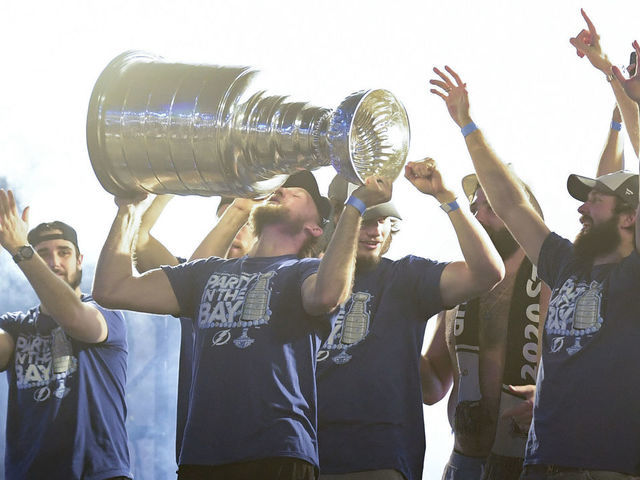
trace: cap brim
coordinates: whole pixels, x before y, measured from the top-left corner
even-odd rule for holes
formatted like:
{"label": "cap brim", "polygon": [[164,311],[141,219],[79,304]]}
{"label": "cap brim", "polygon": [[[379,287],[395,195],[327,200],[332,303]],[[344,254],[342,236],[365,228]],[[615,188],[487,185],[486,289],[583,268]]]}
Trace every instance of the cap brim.
{"label": "cap brim", "polygon": [[367,220],[374,219],[382,217],[392,217],[402,221],[402,218],[398,212],[395,206],[391,202],[387,202],[372,207],[366,210],[363,216],[363,220]]}
{"label": "cap brim", "polygon": [[472,202],[479,185],[479,182],[476,173],[470,174],[463,177],[462,182],[462,188],[470,204]]}
{"label": "cap brim", "polygon": [[583,202],[587,200],[589,192],[596,187],[597,183],[595,179],[590,178],[574,174],[572,174],[568,177],[567,184],[567,189],[570,195],[574,198],[578,200]]}

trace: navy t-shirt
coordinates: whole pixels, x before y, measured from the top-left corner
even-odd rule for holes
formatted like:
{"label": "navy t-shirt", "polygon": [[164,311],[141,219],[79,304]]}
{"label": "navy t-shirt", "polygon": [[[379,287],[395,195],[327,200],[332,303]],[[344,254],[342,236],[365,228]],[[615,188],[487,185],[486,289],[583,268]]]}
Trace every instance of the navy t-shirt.
{"label": "navy t-shirt", "polygon": [[339,474],[366,470],[397,469],[408,479],[420,479],[423,466],[425,446],[421,386],[419,376],[419,361],[427,319],[443,309],[440,291],[440,277],[446,264],[408,255],[396,262],[383,258],[376,269],[356,274],[352,297],[340,309],[334,328],[318,355],[318,385],[320,458],[321,474]]}
{"label": "navy t-shirt", "polygon": [[274,457],[296,457],[317,465],[316,403],[315,360],[323,339],[328,335],[332,324],[327,316],[309,316],[302,307],[301,284],[318,269],[318,259],[299,259],[292,255],[277,257],[238,258],[226,260],[213,257],[163,269],[169,278],[180,306],[180,316],[193,318],[196,335],[193,363],[193,375],[188,417],[183,439],[180,465],[216,465]]}
{"label": "navy t-shirt", "polygon": [[50,316],[41,313],[38,306],[26,312],[8,313],[0,316],[0,327],[11,335],[15,343],[15,352],[7,370],[9,389],[6,439],[5,474],[7,479],[21,479],[100,480],[116,476],[131,477],[125,422],[126,415],[125,392],[127,361],[126,329],[122,313],[101,308],[89,296],[82,295],[82,301],[90,303],[102,313],[108,326],[108,337],[104,342],[96,344],[83,343],[68,336]]}
{"label": "navy t-shirt", "polygon": [[547,237],[541,249],[538,268],[540,277],[553,289],[544,331],[542,357],[539,371],[533,423],[529,433],[525,463],[552,465],[619,472],[634,475],[640,475],[640,347],[640,255],[635,251],[618,263],[593,266],[577,259],[571,242],[553,233]]}
{"label": "navy t-shirt", "polygon": [[179,356],[178,377],[178,386],[176,416],[176,463],[178,463],[182,445],[182,441],[185,427],[188,416],[188,409],[190,392],[191,388],[195,334],[192,321],[188,318],[180,317],[180,328],[181,332]]}

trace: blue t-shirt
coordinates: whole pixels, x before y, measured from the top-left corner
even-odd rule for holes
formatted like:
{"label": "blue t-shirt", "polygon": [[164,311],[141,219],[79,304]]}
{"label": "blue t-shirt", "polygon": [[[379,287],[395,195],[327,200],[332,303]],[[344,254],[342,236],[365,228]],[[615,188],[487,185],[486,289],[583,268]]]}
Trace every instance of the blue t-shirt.
{"label": "blue t-shirt", "polygon": [[193,318],[196,335],[193,363],[193,374],[189,410],[179,463],[183,465],[217,465],[275,457],[296,457],[317,465],[316,403],[315,360],[323,339],[328,335],[332,324],[327,316],[309,316],[302,307],[301,284],[318,269],[319,260],[315,259],[299,259],[292,255],[277,257],[244,257],[226,260],[214,257],[172,267],[162,267],[171,283],[180,306],[180,316]]}
{"label": "blue t-shirt", "polygon": [[21,479],[100,480],[116,476],[131,477],[125,422],[126,415],[125,392],[127,361],[126,327],[121,313],[104,309],[98,305],[88,296],[82,295],[82,301],[89,303],[101,312],[108,326],[108,337],[104,342],[95,344],[84,343],[69,337],[50,316],[40,313],[39,307],[34,307],[27,312],[9,313],[0,316],[0,328],[9,333],[15,342],[15,351],[7,370],[9,389],[6,438],[5,473],[7,479]]}
{"label": "blue t-shirt", "polygon": [[635,251],[618,263],[593,266],[577,259],[571,242],[551,233],[541,247],[538,266],[540,277],[553,289],[544,330],[542,356],[539,372],[533,422],[529,433],[525,463],[552,465],[619,472],[634,475],[640,474],[640,351],[640,255]]}
{"label": "blue t-shirt", "polygon": [[318,387],[320,460],[321,474],[339,474],[366,470],[397,469],[408,479],[420,479],[423,466],[425,445],[421,387],[419,375],[419,361],[427,319],[443,309],[440,291],[440,277],[446,264],[408,255],[397,262],[383,258],[375,269],[357,273],[351,298],[341,307],[331,334],[318,355]]}
{"label": "blue t-shirt", "polygon": [[192,321],[188,318],[180,317],[180,329],[181,333],[180,344],[178,374],[178,386],[176,416],[176,463],[178,463],[181,450],[184,431],[188,416],[188,412],[189,398],[192,380],[193,354],[195,338],[195,334]]}

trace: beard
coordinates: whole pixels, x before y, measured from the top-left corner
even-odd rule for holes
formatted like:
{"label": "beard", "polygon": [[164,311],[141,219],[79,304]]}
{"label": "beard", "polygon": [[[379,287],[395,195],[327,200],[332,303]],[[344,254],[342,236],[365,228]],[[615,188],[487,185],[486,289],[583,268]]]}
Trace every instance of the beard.
{"label": "beard", "polygon": [[500,230],[495,230],[489,227],[485,227],[486,230],[492,242],[502,259],[505,260],[512,256],[518,249],[519,245],[506,227],[502,227]]}
{"label": "beard", "polygon": [[621,237],[618,228],[618,215],[614,215],[612,218],[598,225],[592,225],[586,230],[581,231],[577,236],[574,242],[574,249],[576,256],[583,260],[592,261],[599,256],[611,253],[621,244]]}
{"label": "beard", "polygon": [[380,253],[374,256],[358,256],[356,260],[356,272],[362,272],[371,270],[375,268],[379,264],[382,257],[385,253],[389,250],[392,238],[392,234],[389,234],[382,244],[380,251]]}
{"label": "beard", "polygon": [[68,285],[74,290],[78,287],[80,286],[82,279],[82,269],[78,268],[75,273],[71,275],[67,274],[65,280]]}
{"label": "beard", "polygon": [[304,223],[301,219],[294,219],[287,208],[276,204],[265,204],[254,208],[251,214],[250,224],[256,237],[260,236],[265,226],[277,223],[282,223],[286,225],[285,232],[294,235],[302,231]]}

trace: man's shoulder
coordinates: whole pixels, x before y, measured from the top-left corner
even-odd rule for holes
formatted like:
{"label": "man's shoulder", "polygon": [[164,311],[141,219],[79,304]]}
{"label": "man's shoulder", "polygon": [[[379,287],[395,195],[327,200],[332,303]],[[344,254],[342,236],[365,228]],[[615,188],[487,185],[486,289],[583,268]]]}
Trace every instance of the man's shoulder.
{"label": "man's shoulder", "polygon": [[392,260],[385,257],[382,257],[378,267],[381,268],[409,269],[414,268],[420,268],[420,269],[438,266],[446,266],[448,262],[442,262],[433,259],[410,254],[402,257],[396,260]]}
{"label": "man's shoulder", "polygon": [[124,316],[121,310],[112,310],[104,307],[97,303],[90,294],[86,294],[82,293],[80,298],[83,303],[88,303],[99,311],[105,318],[109,317],[118,319],[124,321]]}
{"label": "man's shoulder", "polygon": [[33,321],[37,318],[39,310],[38,306],[35,306],[25,311],[21,311],[7,312],[0,315],[0,322],[3,324],[10,323],[21,324],[26,322]]}

